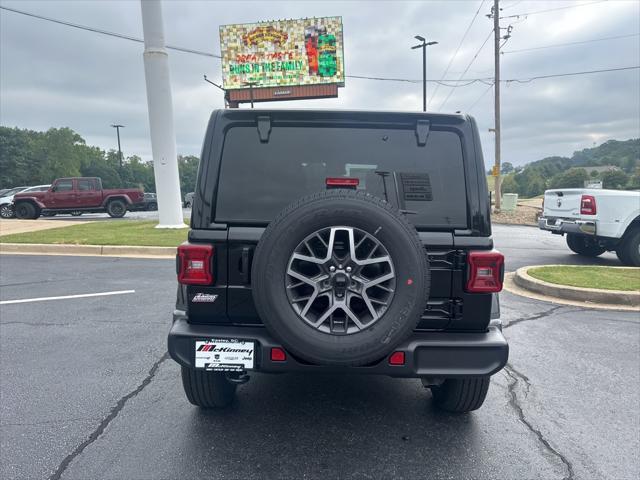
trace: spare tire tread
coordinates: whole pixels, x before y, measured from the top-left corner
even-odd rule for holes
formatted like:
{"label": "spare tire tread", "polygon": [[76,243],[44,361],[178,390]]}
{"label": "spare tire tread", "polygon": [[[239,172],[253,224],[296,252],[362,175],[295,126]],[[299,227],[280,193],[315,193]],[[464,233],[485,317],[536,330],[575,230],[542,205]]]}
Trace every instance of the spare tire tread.
{"label": "spare tire tread", "polygon": [[[399,210],[384,200],[365,192],[339,189],[334,189],[316,193],[303,197],[284,208],[267,227],[255,251],[253,264],[254,268],[264,256],[268,256],[272,253],[264,248],[269,248],[270,238],[278,232],[278,228],[283,220],[301,208],[306,208],[329,199],[365,202],[376,206],[388,216],[390,220],[399,224],[409,240],[423,254],[419,255],[420,271],[425,272],[421,283],[425,286],[425,292],[429,292],[430,282],[429,266],[427,254],[415,228]],[[321,362],[312,358],[308,352],[301,351],[294,345],[288,344],[276,326],[269,324],[269,316],[260,311],[260,300],[255,297],[261,289],[259,283],[262,279],[253,272],[252,277],[254,299],[259,312],[266,327],[287,347],[295,353],[309,361],[327,364],[345,366],[358,366],[381,360],[388,352],[381,354],[371,354],[371,344],[353,345],[342,351],[358,358],[354,360],[338,359],[326,359]],[[415,320],[400,328],[401,332],[394,341],[394,345],[389,344],[387,350],[391,349],[400,342],[408,337],[420,320],[420,315],[416,315]],[[419,307],[420,313],[427,307],[428,293]]]}

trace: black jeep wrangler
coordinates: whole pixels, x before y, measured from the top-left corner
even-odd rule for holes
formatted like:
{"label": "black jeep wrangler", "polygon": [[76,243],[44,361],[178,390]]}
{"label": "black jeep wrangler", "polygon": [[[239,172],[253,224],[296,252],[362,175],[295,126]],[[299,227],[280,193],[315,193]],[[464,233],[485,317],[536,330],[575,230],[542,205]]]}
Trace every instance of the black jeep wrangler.
{"label": "black jeep wrangler", "polygon": [[190,402],[201,407],[224,407],[233,401],[236,386],[247,381],[251,372],[330,372],[419,378],[433,394],[434,404],[451,412],[467,412],[482,406],[492,376],[507,363],[508,345],[501,331],[497,293],[501,290],[504,271],[502,254],[492,249],[490,203],[476,122],[469,116],[381,112],[254,110],[214,111],[208,124],[196,186],[188,241],[177,249],[178,294],[168,345],[171,357],[181,365],[183,387]]}

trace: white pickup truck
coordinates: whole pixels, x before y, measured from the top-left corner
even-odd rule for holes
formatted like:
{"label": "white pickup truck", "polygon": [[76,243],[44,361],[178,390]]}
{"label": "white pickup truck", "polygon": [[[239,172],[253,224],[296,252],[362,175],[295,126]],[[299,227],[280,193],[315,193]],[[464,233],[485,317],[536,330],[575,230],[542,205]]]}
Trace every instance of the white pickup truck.
{"label": "white pickup truck", "polygon": [[640,192],[598,189],[554,189],[545,191],[542,215],[539,219],[539,228],[556,234],[567,235],[567,245],[573,251],[581,255],[593,257],[600,255],[606,251],[614,251],[623,264],[633,266],[640,266]]}

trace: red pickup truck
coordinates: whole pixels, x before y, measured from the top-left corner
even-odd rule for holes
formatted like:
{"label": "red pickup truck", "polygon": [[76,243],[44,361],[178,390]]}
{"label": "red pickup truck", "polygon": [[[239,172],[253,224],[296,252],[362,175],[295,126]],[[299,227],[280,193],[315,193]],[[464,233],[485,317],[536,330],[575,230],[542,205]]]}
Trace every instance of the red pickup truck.
{"label": "red pickup truck", "polygon": [[79,177],[75,178],[62,178],[55,180],[47,191],[18,194],[14,197],[14,210],[17,218],[24,219],[35,219],[42,215],[52,215],[58,213],[69,213],[84,212],[88,213],[105,212],[115,218],[123,217],[128,209],[132,209],[144,199],[142,189],[103,189],[101,179],[96,177]]}

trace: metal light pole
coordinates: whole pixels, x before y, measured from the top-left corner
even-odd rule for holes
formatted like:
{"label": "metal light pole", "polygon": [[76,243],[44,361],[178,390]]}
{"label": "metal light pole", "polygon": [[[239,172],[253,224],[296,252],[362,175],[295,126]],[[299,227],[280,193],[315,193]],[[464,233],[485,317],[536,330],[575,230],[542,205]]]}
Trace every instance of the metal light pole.
{"label": "metal light pole", "polygon": [[185,228],[183,217],[173,118],[173,112],[168,55],[165,46],[161,4],[159,0],[141,0],[142,18],[145,50],[143,55],[147,95],[151,142],[158,204],[159,220],[158,228]]}
{"label": "metal light pole", "polygon": [[121,170],[123,166],[123,160],[122,155],[120,138],[119,129],[125,127],[124,125],[116,124],[112,124],[111,127],[115,128],[117,132],[118,151],[119,157],[119,166]]}
{"label": "metal light pole", "polygon": [[421,36],[417,35],[413,37],[423,43],[411,47],[411,49],[415,49],[422,48],[423,54],[423,112],[426,112],[427,104],[426,67],[426,47],[437,44],[439,43],[435,41],[430,42],[426,42],[426,39]]}

